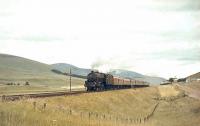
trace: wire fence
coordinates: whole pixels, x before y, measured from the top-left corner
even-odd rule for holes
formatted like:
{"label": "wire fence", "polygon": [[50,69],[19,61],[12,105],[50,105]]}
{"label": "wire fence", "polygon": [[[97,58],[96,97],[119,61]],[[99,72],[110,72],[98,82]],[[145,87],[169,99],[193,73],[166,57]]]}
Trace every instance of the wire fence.
{"label": "wire fence", "polygon": [[[75,110],[73,109],[62,107],[61,106],[56,108],[48,105],[47,103],[42,103],[34,101],[33,103],[32,101],[32,110],[36,112],[46,112],[55,111],[61,112],[64,113],[64,114],[69,121],[69,122],[73,123],[73,118],[77,118],[80,125],[82,121],[83,122],[87,122],[90,126],[91,123],[91,126],[93,122],[98,122],[98,126],[102,126],[106,123],[104,122],[108,122],[113,123],[111,124],[115,126],[126,125],[135,125],[146,124],[151,119],[159,105],[159,102],[149,107],[151,108],[150,111],[145,114],[144,113],[134,117],[135,116],[128,117],[130,116],[114,115],[107,113],[105,113],[86,111]],[[12,124],[12,117],[13,119],[15,115],[16,117],[16,113],[11,112],[13,111],[10,111],[6,112],[0,112],[0,121],[6,121],[5,125],[6,124]],[[56,121],[54,121],[52,122],[56,124]],[[0,124],[4,124],[3,122]],[[19,116],[17,117],[20,117],[20,113]],[[56,112],[55,112],[55,116],[56,114]],[[18,118],[21,119],[23,118]],[[24,122],[23,120],[22,122]]]}
{"label": "wire fence", "polygon": [[[79,111],[71,109],[59,108],[59,112],[60,111],[64,112],[66,116],[77,117],[81,118],[80,119],[79,121],[85,120],[89,120],[89,122],[93,122],[91,121],[96,120],[100,122],[98,123],[105,122],[113,122],[117,125],[118,124],[140,124],[148,122],[150,119],[154,114],[156,110],[159,105],[159,103],[155,103],[157,104],[153,105],[152,110],[148,113],[141,115],[137,117],[130,117],[126,116],[114,115],[106,113],[90,112],[83,111]],[[46,103],[44,103],[40,108],[41,111],[44,111],[49,108],[48,107]],[[33,102],[33,109],[36,110],[38,109],[37,104],[36,102]]]}

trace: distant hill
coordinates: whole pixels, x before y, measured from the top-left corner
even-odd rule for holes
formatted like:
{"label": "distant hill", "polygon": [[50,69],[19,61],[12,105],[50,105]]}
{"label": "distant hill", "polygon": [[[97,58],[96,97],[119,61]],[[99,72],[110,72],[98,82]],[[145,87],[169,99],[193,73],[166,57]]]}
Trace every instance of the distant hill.
{"label": "distant hill", "polygon": [[116,69],[114,70],[110,70],[112,71],[108,73],[111,73],[113,75],[122,77],[132,79],[140,80],[148,82],[151,84],[155,84],[155,85],[159,84],[164,81],[166,81],[166,79],[159,77],[155,77],[143,75],[139,73],[131,71]]}
{"label": "distant hill", "polygon": [[[38,85],[57,86],[66,86],[66,84],[67,76],[62,73],[69,73],[70,67],[76,84],[82,84],[83,86],[84,80],[80,78],[84,78],[88,75],[87,74],[91,72],[91,69],[86,69],[77,67],[73,65],[64,63],[59,63],[50,65],[42,63],[32,60],[16,56],[4,54],[0,54],[0,84],[4,84],[12,82],[19,83],[24,83],[27,81],[34,85]],[[147,76],[131,71],[116,69],[114,69],[109,72],[115,76],[118,76],[126,78],[141,80],[148,82],[152,84],[159,84],[163,81],[165,81],[165,78]]]}
{"label": "distant hill", "polygon": [[200,78],[200,72],[193,74],[185,78]]}
{"label": "distant hill", "polygon": [[[132,79],[141,80],[148,82],[151,84],[159,84],[164,81],[166,80],[166,79],[159,77],[155,77],[143,75],[139,73],[131,71],[125,70],[116,69],[112,69],[109,73],[115,76],[119,76],[120,77]],[[63,63],[60,63],[56,64],[52,64],[53,69],[60,71],[63,73],[69,73],[69,70],[71,66],[72,74],[73,74],[81,76],[87,76],[87,74],[91,72],[91,69],[87,69],[81,68],[68,64]]]}
{"label": "distant hill", "polygon": [[[67,84],[67,76],[57,74],[51,71],[53,70],[52,66],[47,64],[42,63],[32,60],[16,56],[4,54],[0,54],[0,84],[13,83],[24,83],[27,81],[32,85],[55,86],[56,87],[66,86]],[[76,80],[76,84],[82,84],[82,86],[84,82],[83,79],[76,78],[72,78]]]}
{"label": "distant hill", "polygon": [[50,74],[52,75],[53,73],[49,70],[51,70],[51,66],[35,61],[20,57],[16,56],[9,55],[5,54],[0,54],[0,70],[1,74],[0,75],[1,77],[9,75],[10,77],[14,77],[14,78],[18,77],[22,75],[26,76],[29,75],[37,75]]}
{"label": "distant hill", "polygon": [[63,73],[69,73],[71,67],[71,70],[72,74],[83,76],[87,76],[87,74],[91,72],[91,69],[86,69],[77,67],[73,65],[65,63],[56,63],[58,64],[53,64],[51,65],[53,69],[58,70]]}
{"label": "distant hill", "polygon": [[109,73],[113,75],[119,76],[122,77],[131,79],[132,78],[142,78],[145,76],[141,74],[136,72],[126,70],[116,69],[112,69]]}
{"label": "distant hill", "polygon": [[192,81],[200,82],[200,72],[199,72],[197,73],[196,73],[187,77],[186,78],[186,82],[194,82]]}

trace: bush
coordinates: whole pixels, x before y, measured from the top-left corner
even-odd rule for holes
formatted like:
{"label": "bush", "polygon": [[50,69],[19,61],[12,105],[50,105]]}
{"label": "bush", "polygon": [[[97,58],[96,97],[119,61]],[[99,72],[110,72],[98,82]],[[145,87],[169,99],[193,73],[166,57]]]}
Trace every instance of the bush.
{"label": "bush", "polygon": [[29,82],[25,82],[25,86],[29,86],[30,85]]}

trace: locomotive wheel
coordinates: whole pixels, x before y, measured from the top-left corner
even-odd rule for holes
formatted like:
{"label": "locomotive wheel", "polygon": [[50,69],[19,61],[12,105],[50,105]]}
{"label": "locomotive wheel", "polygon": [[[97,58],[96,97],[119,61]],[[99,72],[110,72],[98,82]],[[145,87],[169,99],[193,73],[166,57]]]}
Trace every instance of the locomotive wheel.
{"label": "locomotive wheel", "polygon": [[99,86],[98,88],[97,86],[96,91],[100,91],[101,90]]}
{"label": "locomotive wheel", "polygon": [[94,91],[94,88],[91,87],[87,87],[87,91]]}
{"label": "locomotive wheel", "polygon": [[105,90],[105,87],[103,86],[102,85],[101,90]]}
{"label": "locomotive wheel", "polygon": [[90,91],[90,89],[91,88],[87,87],[87,91]]}

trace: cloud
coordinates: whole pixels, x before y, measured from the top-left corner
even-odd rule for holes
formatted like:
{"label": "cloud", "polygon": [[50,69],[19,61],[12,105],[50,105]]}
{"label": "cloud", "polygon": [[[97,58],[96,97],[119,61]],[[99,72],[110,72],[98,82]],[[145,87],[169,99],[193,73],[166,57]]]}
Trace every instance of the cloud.
{"label": "cloud", "polygon": [[192,31],[194,30],[186,32],[182,31],[171,31],[158,33],[158,35],[159,35],[165,40],[174,41],[172,40],[187,42],[189,41],[194,43],[199,41],[200,39],[200,31],[194,31],[196,30]]}
{"label": "cloud", "polygon": [[16,34],[15,32],[11,31],[9,31],[2,28],[4,27],[0,27],[1,28],[0,31],[0,40],[14,40],[19,41],[34,42],[49,42],[53,41],[60,42],[58,41],[63,41],[65,40],[61,37],[56,37],[43,34],[42,33],[38,34],[30,34],[24,33],[26,34]]}
{"label": "cloud", "polygon": [[[69,1],[63,0],[53,1],[55,0],[20,0],[20,2],[13,0],[8,0],[0,2],[0,47],[2,53],[8,53],[26,57],[47,63],[64,62],[70,63],[82,67],[90,67],[108,70],[111,68],[117,68],[131,70],[147,74],[155,74],[163,76],[168,76],[172,73],[180,74],[179,70],[184,69],[190,64],[190,68],[197,71],[196,67],[199,62],[200,38],[199,7],[199,0],[140,0],[142,1],[130,0],[124,1],[104,0],[100,2],[88,0],[84,1],[78,0]],[[196,64],[193,69],[193,64]]]}
{"label": "cloud", "polygon": [[199,11],[200,9],[200,1],[198,0],[166,0],[168,1],[164,0],[153,0],[154,6],[150,7],[154,9],[156,9],[162,11]]}
{"label": "cloud", "polygon": [[0,10],[0,17],[6,17],[14,15],[12,14],[14,13],[8,12],[1,12]]}
{"label": "cloud", "polygon": [[159,59],[174,60],[186,62],[192,62],[192,63],[196,62],[200,62],[200,48],[193,48],[187,49],[183,49],[179,48],[181,49],[175,49],[167,50],[159,52],[149,54],[147,57],[150,57],[147,59],[155,59],[153,60]]}
{"label": "cloud", "polygon": [[51,37],[43,35],[38,35],[36,36],[25,36],[13,38],[11,38],[16,40],[31,41],[40,42],[44,42],[47,41],[45,42],[57,41],[55,42],[63,41],[63,39],[61,38]]}
{"label": "cloud", "polygon": [[179,41],[181,42],[174,42],[169,43],[163,42],[146,43],[138,45],[137,44],[133,47],[127,48],[123,50],[121,49],[118,54],[110,56],[108,52],[109,57],[110,58],[101,56],[103,57],[97,59],[93,61],[92,65],[92,69],[93,68],[97,69],[103,72],[107,72],[111,69],[122,69],[135,71],[141,73],[148,75],[155,75],[164,77],[168,78],[173,76],[173,74],[178,76],[179,77],[184,77],[188,75],[193,73],[198,72],[199,68],[197,68],[198,64],[200,64],[200,45],[199,43],[183,42]]}
{"label": "cloud", "polygon": [[10,38],[9,35],[12,33],[9,31],[4,29],[4,27],[0,26],[0,40],[6,40]]}

